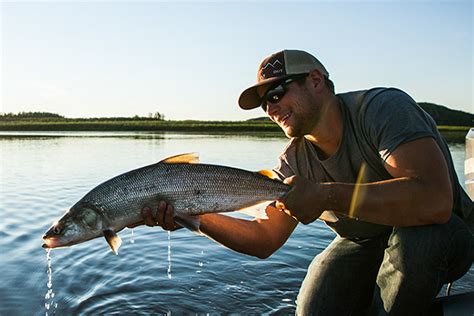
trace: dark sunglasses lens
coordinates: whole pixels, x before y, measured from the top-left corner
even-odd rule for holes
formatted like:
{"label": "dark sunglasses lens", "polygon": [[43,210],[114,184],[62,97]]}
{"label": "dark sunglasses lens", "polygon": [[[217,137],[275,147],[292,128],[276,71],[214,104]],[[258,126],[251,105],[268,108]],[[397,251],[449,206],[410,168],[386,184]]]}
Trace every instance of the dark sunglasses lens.
{"label": "dark sunglasses lens", "polygon": [[284,95],[286,91],[285,91],[284,87],[280,84],[275,88],[269,90],[265,95],[262,100],[262,104],[261,105],[262,108],[266,113],[267,109],[267,102],[274,103],[278,103]]}
{"label": "dark sunglasses lens", "polygon": [[275,103],[279,102],[284,95],[285,94],[285,90],[282,85],[279,85],[278,87],[269,91],[266,96],[266,99],[268,102]]}

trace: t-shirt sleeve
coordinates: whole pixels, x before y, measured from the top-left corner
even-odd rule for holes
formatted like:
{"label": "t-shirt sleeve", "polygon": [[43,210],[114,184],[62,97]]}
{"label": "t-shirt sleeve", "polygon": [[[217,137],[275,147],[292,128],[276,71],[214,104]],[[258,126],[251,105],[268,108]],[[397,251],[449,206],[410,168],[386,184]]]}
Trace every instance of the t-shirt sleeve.
{"label": "t-shirt sleeve", "polygon": [[278,175],[278,178],[282,181],[286,178],[295,175],[294,171],[292,169],[285,159],[285,155],[284,157],[283,155],[279,157],[278,165],[272,170]]}
{"label": "t-shirt sleeve", "polygon": [[282,153],[280,154],[277,165],[272,170],[278,175],[279,179],[283,181],[285,178],[293,176],[298,174],[297,169],[298,169],[296,161],[296,148],[298,143],[296,139],[291,139],[289,143],[285,147]]}
{"label": "t-shirt sleeve", "polygon": [[373,145],[376,147],[383,160],[386,160],[394,151],[401,144],[421,138],[428,137],[436,137],[432,128],[436,129],[436,125],[431,117],[419,107],[411,97],[402,91],[394,89],[391,89],[379,94],[373,98],[367,107],[365,115],[365,128]]}

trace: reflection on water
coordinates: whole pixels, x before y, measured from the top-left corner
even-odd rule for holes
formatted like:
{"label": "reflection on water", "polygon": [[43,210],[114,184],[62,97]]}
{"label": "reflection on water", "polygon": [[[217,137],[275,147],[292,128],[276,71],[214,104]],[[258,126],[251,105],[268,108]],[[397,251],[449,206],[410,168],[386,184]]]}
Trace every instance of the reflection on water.
{"label": "reflection on water", "polygon": [[[124,241],[119,256],[113,255],[103,237],[68,248],[53,250],[51,254],[54,268],[51,280],[45,272],[51,262],[45,261],[41,237],[50,224],[94,186],[122,172],[153,163],[172,155],[189,152],[198,152],[202,162],[227,165],[252,170],[268,169],[274,166],[287,141],[278,135],[261,138],[255,135],[209,135],[166,133],[70,133],[7,133],[0,134],[0,217],[0,258],[2,271],[0,315],[7,315],[49,315],[130,313],[145,315],[163,313],[223,313],[228,312],[260,314],[278,312],[284,314],[294,313],[296,295],[309,263],[316,254],[323,250],[335,235],[320,222],[299,226],[285,245],[267,260],[261,260],[235,253],[204,237],[200,237],[184,229],[172,232],[172,237],[158,227],[141,227],[123,230],[120,234]],[[459,176],[463,179],[464,145],[454,145],[450,147]],[[468,275],[455,283],[454,292],[471,290],[474,274],[472,268]]]}

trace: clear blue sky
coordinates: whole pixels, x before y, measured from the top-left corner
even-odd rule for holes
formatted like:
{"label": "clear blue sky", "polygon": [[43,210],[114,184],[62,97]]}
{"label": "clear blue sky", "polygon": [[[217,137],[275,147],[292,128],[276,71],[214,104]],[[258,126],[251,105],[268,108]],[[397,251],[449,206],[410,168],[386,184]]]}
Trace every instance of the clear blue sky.
{"label": "clear blue sky", "polygon": [[283,48],[301,49],[312,53],[324,63],[336,85],[336,92],[363,89],[375,86],[396,86],[411,94],[417,102],[427,101],[474,113],[473,92],[473,1],[306,1],[172,2],[148,1],[136,3],[132,1],[21,1],[1,2],[1,112],[48,111],[72,117],[121,116],[145,115],[159,110],[167,119],[240,120],[264,115],[260,110],[243,111],[236,105],[240,92],[255,81],[257,66],[264,57]]}

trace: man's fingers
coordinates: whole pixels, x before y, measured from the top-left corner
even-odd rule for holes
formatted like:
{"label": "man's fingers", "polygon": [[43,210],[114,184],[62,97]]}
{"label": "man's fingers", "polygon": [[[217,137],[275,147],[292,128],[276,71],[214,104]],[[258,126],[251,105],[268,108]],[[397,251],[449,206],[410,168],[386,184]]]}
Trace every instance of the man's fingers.
{"label": "man's fingers", "polygon": [[293,215],[292,215],[290,211],[286,209],[284,209],[283,212],[285,212],[288,216],[292,217],[295,221],[299,222],[299,219],[297,218]]}
{"label": "man's fingers", "polygon": [[143,218],[142,222],[135,223],[126,227],[132,228],[144,224],[151,227],[156,226],[160,226],[166,230],[174,230],[182,226],[176,224],[174,220],[174,209],[172,205],[168,204],[164,201],[160,201],[156,209],[156,213],[149,207],[144,207],[141,212]]}
{"label": "man's fingers", "polygon": [[283,182],[286,184],[291,185],[293,185],[295,181],[296,176],[290,176],[292,177],[285,178]]}
{"label": "man's fingers", "polygon": [[159,226],[166,230],[173,230],[177,228],[178,227],[175,223],[173,217],[174,219],[174,210],[172,205],[167,203],[161,200],[157,208],[157,212],[156,219]]}
{"label": "man's fingers", "polygon": [[161,212],[165,212],[167,208],[167,203],[165,201],[161,200],[158,205],[157,210]]}
{"label": "man's fingers", "polygon": [[285,209],[285,205],[284,203],[280,201],[276,201],[275,206],[277,209],[283,210]]}
{"label": "man's fingers", "polygon": [[144,207],[142,210],[142,217],[143,215],[145,225],[150,226],[156,226],[156,222],[153,217],[152,210],[148,207]]}
{"label": "man's fingers", "polygon": [[[158,206],[157,208],[156,217],[156,221],[159,226],[163,227],[164,223],[164,218],[166,214],[166,207],[166,203],[165,203],[161,201]],[[165,205],[165,207],[164,208],[162,203],[164,203]]]}
{"label": "man's fingers", "polygon": [[167,205],[166,211],[164,217],[164,223],[163,228],[167,230],[173,230],[175,227],[176,226],[173,218],[174,216],[174,211],[172,206],[171,205]]}

